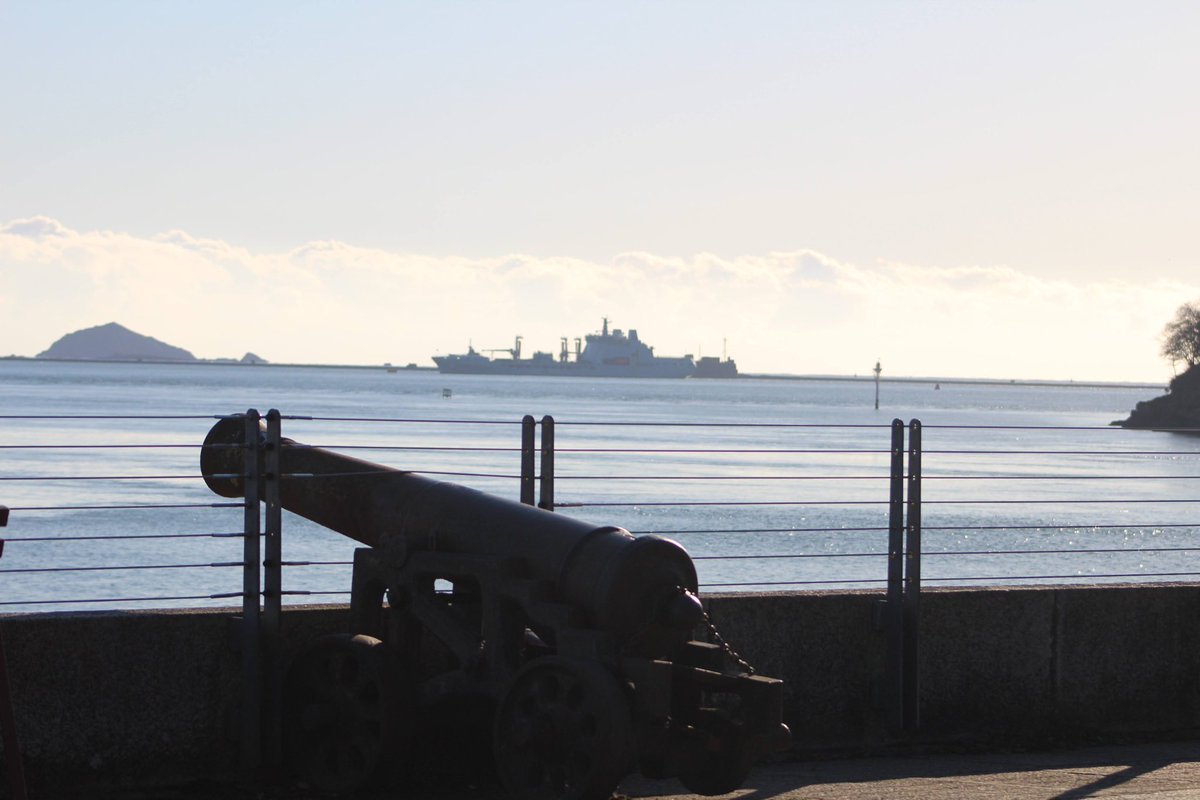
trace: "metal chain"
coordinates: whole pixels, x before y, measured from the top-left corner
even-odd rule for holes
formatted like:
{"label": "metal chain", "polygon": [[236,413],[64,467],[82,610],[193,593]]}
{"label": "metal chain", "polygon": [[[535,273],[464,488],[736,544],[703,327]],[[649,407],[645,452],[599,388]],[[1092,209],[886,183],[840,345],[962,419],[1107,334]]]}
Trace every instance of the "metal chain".
{"label": "metal chain", "polygon": [[[700,604],[702,619],[712,642],[718,646],[724,654],[734,662],[748,675],[755,675],[756,669],[738,653],[719,632],[707,610],[695,595],[687,588],[683,586],[675,586],[676,591],[681,594],[690,595]],[[628,639],[626,646],[631,642],[637,641],[641,635],[650,630],[654,624],[653,617],[647,619],[642,629]]]}
{"label": "metal chain", "polygon": [[716,627],[706,608],[701,605],[703,619],[711,639],[714,643],[748,675],[755,675],[755,668],[744,659],[728,642],[721,634]]}

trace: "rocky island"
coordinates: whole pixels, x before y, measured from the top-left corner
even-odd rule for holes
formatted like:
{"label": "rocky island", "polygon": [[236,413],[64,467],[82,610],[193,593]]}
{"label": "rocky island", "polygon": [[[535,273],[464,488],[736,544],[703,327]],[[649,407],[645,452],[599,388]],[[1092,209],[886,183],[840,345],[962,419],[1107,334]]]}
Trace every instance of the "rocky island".
{"label": "rocky island", "polygon": [[191,352],[165,343],[155,338],[136,333],[117,323],[113,322],[66,334],[36,356],[43,359],[150,361],[192,362],[198,360]]}
{"label": "rocky island", "polygon": [[1191,433],[1200,433],[1200,365],[1194,365],[1170,381],[1167,394],[1137,404],[1127,419],[1118,421],[1113,424],[1128,428],[1161,430],[1186,428],[1195,430]]}
{"label": "rocky island", "polygon": [[[65,335],[35,357],[41,359],[183,363],[204,362],[187,350],[163,342],[155,338],[137,333],[115,322],[80,330]],[[252,353],[247,353],[240,359],[240,363],[255,364],[266,364],[265,360]],[[239,362],[235,359],[214,359],[222,363]]]}

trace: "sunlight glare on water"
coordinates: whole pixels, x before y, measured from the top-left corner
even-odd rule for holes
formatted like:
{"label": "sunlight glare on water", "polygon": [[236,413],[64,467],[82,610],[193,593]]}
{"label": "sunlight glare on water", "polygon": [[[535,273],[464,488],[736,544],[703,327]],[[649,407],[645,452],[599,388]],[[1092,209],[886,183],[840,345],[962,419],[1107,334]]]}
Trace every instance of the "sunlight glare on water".
{"label": "sunlight glare on water", "polygon": [[[842,380],[643,380],[445,376],[427,370],[209,365],[95,364],[0,360],[0,503],[13,508],[2,568],[5,601],[87,600],[58,606],[9,604],[10,611],[113,607],[112,598],[189,598],[142,601],[153,606],[230,604],[196,597],[239,591],[240,570],[222,565],[241,559],[241,540],[220,535],[239,532],[243,513],[211,493],[199,477],[199,446],[218,415],[279,408],[286,437],[399,469],[423,472],[515,500],[519,490],[521,418],[552,416],[556,422],[555,498],[560,513],[677,539],[694,555],[704,590],[881,588],[886,569],[891,421],[918,419],[923,423],[924,577],[931,585],[1008,582],[1032,576],[1051,582],[1104,580],[1110,574],[1193,580],[1199,439],[1182,435],[1117,429],[1107,425],[1159,391],[1148,387],[1089,387],[884,381],[881,410],[873,409],[874,383]],[[286,561],[349,562],[355,543],[288,513],[283,524]],[[350,568],[339,564],[287,568],[284,589],[331,593],[290,596],[289,601],[345,600]],[[79,536],[143,537],[178,535],[182,538],[72,539]],[[12,572],[19,569],[82,568],[71,572]]]}

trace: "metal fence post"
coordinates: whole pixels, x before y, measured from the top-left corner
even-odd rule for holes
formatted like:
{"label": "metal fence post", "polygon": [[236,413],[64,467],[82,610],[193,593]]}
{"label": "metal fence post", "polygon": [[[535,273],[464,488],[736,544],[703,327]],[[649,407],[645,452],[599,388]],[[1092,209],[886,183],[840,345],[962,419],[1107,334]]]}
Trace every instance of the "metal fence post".
{"label": "metal fence post", "polygon": [[533,415],[525,415],[522,420],[521,439],[520,501],[522,504],[534,505],[535,485],[535,421]]}
{"label": "metal fence post", "polygon": [[920,723],[920,691],[919,646],[921,574],[921,506],[922,456],[922,426],[920,420],[912,419],[909,426],[908,467],[903,628],[904,640],[903,678],[904,688],[904,730],[918,730]]}
{"label": "metal fence post", "polygon": [[[20,747],[5,652],[2,638],[0,638],[0,737],[3,741],[4,761],[7,777],[7,782],[12,800],[25,800],[28,796],[24,774],[23,757]],[[10,509],[0,504],[0,529],[7,526]],[[4,540],[0,538],[0,555],[2,555]]]}
{"label": "metal fence post", "polygon": [[550,511],[554,510],[555,452],[555,433],[554,420],[552,416],[546,415],[541,419],[541,444],[539,507]]}
{"label": "metal fence post", "polygon": [[896,731],[903,729],[903,661],[904,639],[903,623],[904,519],[904,449],[905,425],[900,419],[894,419],[891,426],[889,501],[889,525],[887,595],[884,616],[887,641],[883,699],[885,704],[888,727]]}
{"label": "metal fence post", "polygon": [[280,629],[282,607],[282,511],[280,495],[281,427],[281,415],[277,409],[270,409],[266,415],[267,425],[263,462],[262,489],[265,512],[264,516],[263,605],[262,631],[263,655],[262,673],[263,681],[263,712],[265,763],[272,767],[278,766],[282,759],[280,709],[282,670]]}
{"label": "metal fence post", "polygon": [[252,771],[258,769],[261,763],[261,673],[260,650],[260,489],[259,459],[260,415],[256,409],[249,409],[244,416],[244,505],[242,614],[241,647],[243,681],[241,754],[244,768]]}

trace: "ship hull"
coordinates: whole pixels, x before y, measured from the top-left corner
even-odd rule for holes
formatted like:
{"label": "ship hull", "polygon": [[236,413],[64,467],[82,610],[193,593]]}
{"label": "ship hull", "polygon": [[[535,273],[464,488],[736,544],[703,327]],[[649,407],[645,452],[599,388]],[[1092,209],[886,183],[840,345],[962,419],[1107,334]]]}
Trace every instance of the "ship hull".
{"label": "ship hull", "polygon": [[523,376],[620,378],[659,378],[676,379],[690,377],[695,371],[695,366],[691,359],[659,358],[648,364],[608,364],[589,362],[553,362],[549,364],[537,364],[531,359],[503,359],[469,360],[459,356],[438,356],[433,359],[442,374]]}

